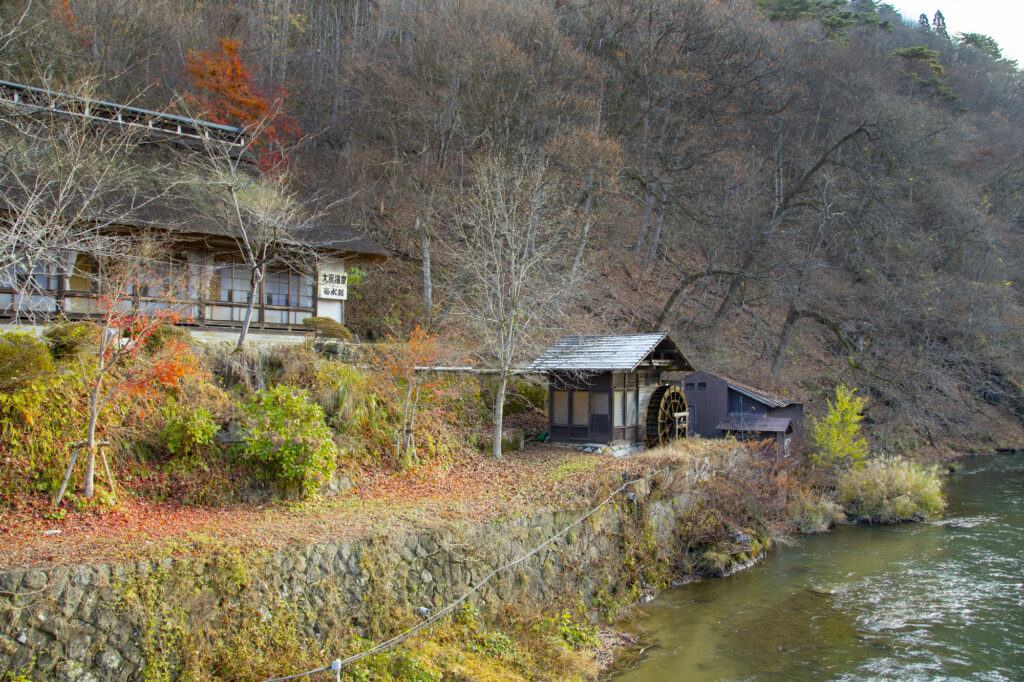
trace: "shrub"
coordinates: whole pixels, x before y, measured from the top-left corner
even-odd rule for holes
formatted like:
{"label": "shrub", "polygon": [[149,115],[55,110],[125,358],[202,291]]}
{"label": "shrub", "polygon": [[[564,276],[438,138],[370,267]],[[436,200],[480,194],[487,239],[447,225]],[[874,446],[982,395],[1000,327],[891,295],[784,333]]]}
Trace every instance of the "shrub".
{"label": "shrub", "polygon": [[837,498],[848,515],[863,516],[876,523],[894,523],[902,521],[927,519],[940,513],[944,508],[941,480],[935,467],[926,467],[898,457],[874,459],[863,468],[844,472],[837,481]]}
{"label": "shrub", "polygon": [[0,392],[8,393],[20,390],[35,381],[52,375],[55,369],[45,343],[36,336],[27,332],[7,332],[0,335]]}
{"label": "shrub", "polygon": [[244,453],[247,458],[260,464],[286,488],[298,488],[305,497],[314,494],[334,470],[336,452],[330,429],[325,425],[323,409],[310,400],[307,391],[278,386],[256,393],[246,406],[245,411],[249,418],[248,429]]}
{"label": "shrub", "polygon": [[337,339],[346,342],[351,342],[353,337],[350,331],[343,325],[334,319],[316,316],[303,319],[303,325],[312,329],[317,338]]}
{"label": "shrub", "polygon": [[73,360],[84,354],[94,353],[99,342],[99,338],[102,331],[99,326],[91,322],[61,322],[50,326],[43,334],[53,359],[58,361]]}
{"label": "shrub", "polygon": [[247,394],[266,387],[267,379],[264,364],[265,349],[259,346],[238,351],[233,344],[210,344],[203,347],[204,360],[211,373],[221,385],[238,393]]}
{"label": "shrub", "polygon": [[219,428],[209,410],[203,407],[194,407],[173,401],[164,408],[164,415],[168,422],[160,434],[169,452],[174,455],[184,457],[193,457],[201,453],[204,448],[212,444]]}
{"label": "shrub", "polygon": [[[9,394],[0,393],[0,454],[0,497],[33,492],[54,492],[59,485],[73,442],[80,440],[84,431],[87,416],[86,397],[78,377],[68,374],[52,376],[50,380],[33,382],[18,392]],[[101,421],[101,426],[108,426],[108,414]]]}
{"label": "shrub", "polygon": [[869,454],[868,442],[861,436],[860,423],[863,419],[863,409],[867,400],[855,395],[856,389],[852,389],[840,384],[836,389],[835,401],[829,400],[827,414],[821,419],[814,419],[811,440],[816,450],[808,456],[813,466],[837,472],[848,469],[857,469],[863,466]]}
{"label": "shrub", "polygon": [[319,368],[328,361],[315,351],[311,344],[282,344],[269,349],[266,353],[263,361],[265,373],[270,384],[285,384],[293,387],[310,391],[314,398],[322,382],[318,378]]}
{"label": "shrub", "polygon": [[845,521],[845,515],[841,506],[829,497],[822,495],[813,495],[808,493],[796,494],[790,499],[787,509],[787,514],[794,529],[800,533],[814,533],[823,532],[835,525]]}
{"label": "shrub", "polygon": [[162,324],[154,330],[146,340],[145,346],[148,352],[156,353],[162,350],[170,344],[176,343],[190,346],[192,338],[190,332],[185,328],[170,324]]}

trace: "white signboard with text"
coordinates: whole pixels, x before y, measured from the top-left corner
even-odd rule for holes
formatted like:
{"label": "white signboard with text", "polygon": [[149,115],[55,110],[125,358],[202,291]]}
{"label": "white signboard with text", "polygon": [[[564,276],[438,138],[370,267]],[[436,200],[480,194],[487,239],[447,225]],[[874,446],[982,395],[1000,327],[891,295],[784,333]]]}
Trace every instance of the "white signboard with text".
{"label": "white signboard with text", "polygon": [[322,299],[347,300],[347,289],[348,277],[347,273],[339,271],[326,271],[322,270],[318,272],[318,297]]}

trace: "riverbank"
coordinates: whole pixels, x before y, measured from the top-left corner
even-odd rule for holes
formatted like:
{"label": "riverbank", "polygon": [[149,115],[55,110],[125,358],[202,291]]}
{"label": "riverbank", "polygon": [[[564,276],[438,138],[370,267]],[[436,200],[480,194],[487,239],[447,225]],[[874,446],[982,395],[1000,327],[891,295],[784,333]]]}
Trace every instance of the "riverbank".
{"label": "riverbank", "polygon": [[152,514],[126,534],[127,512],[67,520],[60,535],[22,525],[20,541],[2,546],[7,569],[0,573],[0,665],[39,679],[147,679],[266,677],[320,667],[333,657],[362,652],[411,628],[473,590],[472,599],[400,647],[365,658],[350,669],[349,678],[436,679],[452,674],[471,679],[595,679],[627,639],[600,624],[616,622],[630,608],[684,578],[729,575],[758,561],[775,544],[802,530],[827,528],[836,518],[835,504],[806,486],[792,460],[778,461],[736,441],[695,439],[621,459],[535,446],[516,456],[464,462],[432,475],[382,474],[361,479],[354,489],[314,503],[279,504],[234,514],[232,509],[205,510],[210,516],[197,526],[194,509],[165,508],[162,523]]}
{"label": "riverbank", "polygon": [[1024,538],[1024,503],[1019,494],[1024,478],[1024,455],[1019,454],[971,457],[945,481],[949,505],[942,519],[926,523],[881,526],[863,524],[801,539],[798,544],[771,552],[765,562],[726,580],[701,582],[666,591],[656,600],[637,609],[625,628],[645,643],[643,661],[625,661],[615,682],[645,682],[668,679],[706,680],[721,679],[1021,679],[1024,675],[1024,625],[1017,616],[1024,601],[1024,561],[1018,549]]}
{"label": "riverbank", "polygon": [[[763,496],[764,508],[719,539],[714,535],[738,519],[717,518],[706,502],[722,492],[719,480],[733,480],[737,496],[789,484],[776,468],[762,466],[744,446],[722,441],[695,441],[622,460],[534,451],[500,463],[507,472],[507,503],[496,503],[496,495],[452,497],[456,489],[423,485],[422,494],[394,500],[386,526],[376,525],[372,503],[348,506],[339,503],[276,511],[287,521],[276,527],[264,515],[261,525],[241,533],[242,520],[219,529],[212,523],[200,534],[176,534],[124,547],[120,558],[92,563],[71,562],[72,553],[47,551],[38,539],[7,549],[9,556],[33,559],[29,566],[0,572],[0,666],[39,679],[96,679],[261,677],[319,667],[335,655],[358,652],[405,630],[459,597],[489,574],[555,537],[542,551],[484,584],[466,606],[401,647],[367,659],[352,669],[384,679],[408,679],[409,669],[426,679],[462,670],[467,679],[593,679],[599,672],[599,623],[613,620],[624,608],[698,566],[713,545],[720,553],[756,554],[785,519],[784,496]],[[115,557],[116,538],[71,529],[67,543],[82,542],[89,558]],[[443,499],[459,517],[445,520],[434,513]],[[382,502],[399,492],[380,486],[374,499]],[[626,481],[633,482],[603,505],[598,504]],[[472,472],[451,472],[451,481],[464,481]],[[309,541],[302,542],[302,521],[310,522]],[[585,522],[572,525],[592,510]]]}

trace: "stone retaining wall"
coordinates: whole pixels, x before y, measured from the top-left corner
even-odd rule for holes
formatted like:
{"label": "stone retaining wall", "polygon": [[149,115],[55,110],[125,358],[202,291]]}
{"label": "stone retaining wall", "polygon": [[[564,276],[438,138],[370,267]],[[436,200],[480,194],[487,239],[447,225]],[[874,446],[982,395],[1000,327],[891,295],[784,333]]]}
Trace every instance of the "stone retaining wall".
{"label": "stone retaining wall", "polygon": [[[173,667],[173,638],[162,642],[155,630],[177,627],[204,628],[229,612],[265,622],[286,611],[296,616],[295,627],[314,645],[331,626],[370,631],[375,609],[386,600],[414,610],[422,606],[437,612],[494,569],[529,551],[581,516],[585,510],[572,509],[489,523],[457,523],[436,529],[351,543],[324,543],[272,552],[216,552],[199,560],[170,558],[126,564],[20,569],[0,571],[0,671],[20,672],[33,679],[87,681],[140,679],[150,656],[164,656]],[[652,493],[646,481],[632,487],[638,498],[630,503],[622,496],[526,562],[502,573],[474,597],[481,606],[523,599],[541,605],[569,592],[591,602],[596,591],[618,580],[627,548],[638,527],[671,552],[677,515],[690,506],[687,494]]]}

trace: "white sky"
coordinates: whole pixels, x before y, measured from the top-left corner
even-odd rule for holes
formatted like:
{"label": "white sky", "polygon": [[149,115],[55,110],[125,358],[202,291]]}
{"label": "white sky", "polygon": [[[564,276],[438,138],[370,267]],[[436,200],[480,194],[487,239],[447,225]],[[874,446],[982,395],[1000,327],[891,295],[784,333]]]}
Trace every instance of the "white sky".
{"label": "white sky", "polygon": [[1018,60],[1019,66],[1024,68],[1024,0],[887,0],[907,18],[915,21],[924,12],[931,20],[936,10],[940,10],[946,19],[947,32],[953,37],[960,32],[985,34],[995,39],[1000,46],[1004,57]]}

